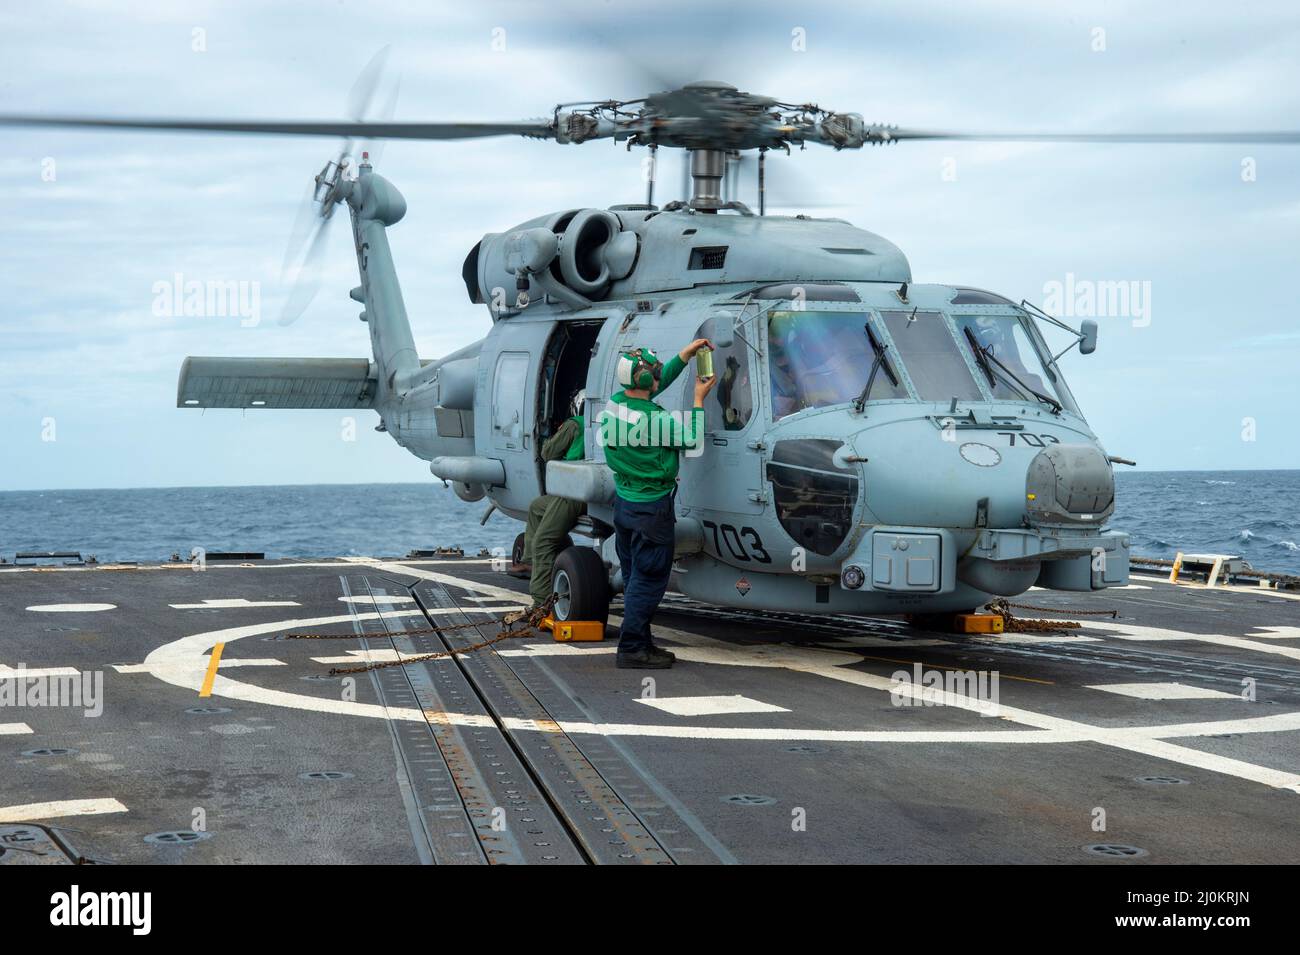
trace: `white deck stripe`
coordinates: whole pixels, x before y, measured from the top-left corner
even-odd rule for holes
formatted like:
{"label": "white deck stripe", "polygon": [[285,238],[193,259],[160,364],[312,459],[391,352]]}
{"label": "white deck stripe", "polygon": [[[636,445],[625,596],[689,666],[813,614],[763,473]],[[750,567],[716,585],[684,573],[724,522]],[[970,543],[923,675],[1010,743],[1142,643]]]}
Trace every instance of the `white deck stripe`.
{"label": "white deck stripe", "polygon": [[[164,665],[182,675],[198,667],[205,675],[210,661],[210,657],[202,657],[193,662],[166,664],[147,664],[113,665],[115,672],[126,674],[143,673],[156,674]],[[262,667],[285,666],[284,662],[276,659],[262,658],[228,658],[223,655],[218,664],[219,670],[244,667]]]}
{"label": "white deck stripe", "polygon": [[14,668],[4,665],[0,665],[0,680],[27,678],[36,678],[70,676],[79,676],[81,671],[73,667],[25,668]]}
{"label": "white deck stripe", "polygon": [[1300,647],[1283,646],[1240,637],[1216,634],[1195,633],[1107,621],[1103,623],[1088,624],[1088,630],[1101,631],[1119,631],[1105,635],[1115,638],[1136,641],[1201,642],[1215,645],[1255,651],[1300,660]]}
{"label": "white deck stripe", "polygon": [[757,713],[789,713],[789,709],[738,695],[716,696],[662,697],[644,698],[637,698],[636,702],[676,716],[700,716]]}
{"label": "white deck stripe", "polygon": [[251,601],[244,598],[210,598],[199,603],[179,604],[169,604],[171,608],[180,610],[261,608],[282,607],[296,607],[302,605],[295,601]]}
{"label": "white deck stripe", "polygon": [[0,823],[12,823],[75,816],[94,815],[127,812],[127,807],[117,800],[110,798],[65,800],[0,807]]}
{"label": "white deck stripe", "polygon": [[391,662],[401,659],[405,659],[420,654],[401,654],[390,648],[376,648],[365,650],[349,650],[345,655],[333,656],[312,657],[312,662],[329,665],[356,665],[373,662]]}
{"label": "white deck stripe", "polygon": [[33,605],[26,607],[26,611],[45,613],[80,613],[101,612],[116,609],[116,605],[108,603],[68,603],[62,604]]}
{"label": "white deck stripe", "polygon": [[616,653],[616,646],[605,643],[591,643],[587,642],[573,643],[554,641],[548,643],[525,644],[522,648],[497,650],[498,655],[505,657],[560,656],[611,654]]}
{"label": "white deck stripe", "polygon": [[1167,739],[1171,738],[1271,732],[1282,732],[1300,730],[1300,712],[1290,712],[1261,717],[1248,717],[1232,720],[1222,720],[1139,727],[1142,733],[1158,739]]}
{"label": "white deck stripe", "polygon": [[1064,743],[1085,741],[1084,737],[1060,732],[1027,730],[959,731],[899,731],[817,730],[813,729],[655,725],[564,721],[548,726],[517,718],[508,718],[504,721],[508,728],[529,731],[554,732],[558,729],[573,735],[614,736],[711,740],[867,743]]}
{"label": "white deck stripe", "polygon": [[29,725],[25,723],[0,723],[0,735],[22,735],[31,734],[34,732]]}
{"label": "white deck stripe", "polygon": [[1174,682],[1155,682],[1151,683],[1124,683],[1088,685],[1087,688],[1139,699],[1156,701],[1163,700],[1225,699],[1241,701],[1242,697],[1237,694],[1216,690],[1189,686]]}
{"label": "white deck stripe", "polygon": [[1249,634],[1248,637],[1254,639],[1293,639],[1300,638],[1300,627],[1292,626],[1285,626],[1269,627],[1259,626],[1252,628],[1261,632]]}
{"label": "white deck stripe", "polygon": [[[1049,633],[1041,634],[1009,632],[997,635],[972,635],[970,642],[997,645],[1032,645],[1087,642],[1101,642],[1103,638],[1069,633]],[[951,645],[959,641],[948,641]]]}
{"label": "white deck stripe", "polygon": [[523,596],[520,592],[477,581],[469,580],[451,575],[423,569],[401,562],[382,562],[375,565],[376,569],[398,574],[404,574],[468,590],[479,594],[498,597],[512,603],[518,603]]}

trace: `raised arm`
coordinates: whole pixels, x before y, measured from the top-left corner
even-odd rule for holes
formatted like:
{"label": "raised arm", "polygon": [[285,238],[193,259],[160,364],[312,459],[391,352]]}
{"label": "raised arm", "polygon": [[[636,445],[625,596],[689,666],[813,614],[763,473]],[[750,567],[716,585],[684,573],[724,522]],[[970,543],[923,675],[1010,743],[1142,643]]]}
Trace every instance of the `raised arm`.
{"label": "raised arm", "polygon": [[665,364],[658,384],[651,394],[656,395],[661,393],[674,383],[694,355],[703,348],[713,349],[711,343],[706,339],[696,339],[690,343]]}

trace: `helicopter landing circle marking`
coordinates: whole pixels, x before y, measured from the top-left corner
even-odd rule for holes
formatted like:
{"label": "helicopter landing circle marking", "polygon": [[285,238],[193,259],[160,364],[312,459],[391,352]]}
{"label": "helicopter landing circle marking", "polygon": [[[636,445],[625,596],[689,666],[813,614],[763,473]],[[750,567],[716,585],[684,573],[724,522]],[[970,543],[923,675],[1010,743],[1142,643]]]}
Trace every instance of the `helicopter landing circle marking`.
{"label": "helicopter landing circle marking", "polygon": [[[1054,743],[1093,742],[1300,793],[1300,776],[1174,744],[1168,740],[1229,732],[1248,733],[1300,731],[1300,711],[1236,720],[1114,728],[1098,726],[1008,706],[999,706],[997,716],[1027,728],[1000,730],[837,730],[765,727],[678,726],[567,721],[538,723],[528,719],[506,718],[501,723],[507,730],[605,736],[635,736],[686,739],[864,743]],[[691,662],[737,666],[782,668],[837,680],[864,688],[898,692],[899,686],[889,678],[846,667],[862,657],[844,651],[786,646],[739,647],[716,639],[664,628],[664,636],[682,645],[677,656]],[[273,632],[408,615],[392,611],[276,621],[190,635],[156,648],[139,668],[172,685],[198,691],[206,675],[212,646]],[[303,710],[371,718],[488,727],[496,724],[486,715],[426,711],[320,697],[265,688],[217,675],[212,686],[213,696]],[[969,710],[987,710],[987,704],[944,692],[944,703]]]}

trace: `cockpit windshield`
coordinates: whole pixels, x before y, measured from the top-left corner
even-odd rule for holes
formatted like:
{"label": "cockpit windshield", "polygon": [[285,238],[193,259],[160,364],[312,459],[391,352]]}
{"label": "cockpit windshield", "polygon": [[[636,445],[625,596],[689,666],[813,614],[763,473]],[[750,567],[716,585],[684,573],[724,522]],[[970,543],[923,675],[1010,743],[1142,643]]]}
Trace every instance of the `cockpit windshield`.
{"label": "cockpit windshield", "polygon": [[882,316],[920,399],[926,401],[946,401],[950,399],[980,399],[982,395],[953,338],[942,313],[914,308],[907,311],[883,311]]}
{"label": "cockpit windshield", "polygon": [[[870,317],[864,312],[793,310],[774,310],[768,314],[768,346],[773,420],[807,409],[857,400],[866,384],[877,354],[866,328]],[[874,378],[868,401],[908,397],[904,384],[881,370]]]}
{"label": "cockpit windshield", "polygon": [[950,314],[938,310],[886,309],[878,312],[778,308],[767,313],[767,352],[773,421],[809,408],[914,397],[920,401],[995,400],[1040,402],[1058,412],[1062,408],[1077,412],[1077,408],[1059,373],[1051,371],[1027,318],[1017,314]]}
{"label": "cockpit windshield", "polygon": [[995,360],[987,366],[993,381],[988,384],[995,399],[1018,400],[1033,399],[1032,391],[1058,400],[1066,407],[1073,410],[1073,403],[1068,391],[1049,374],[1038,351],[1019,316],[1005,315],[954,315],[959,335],[966,340],[967,331],[981,350]]}

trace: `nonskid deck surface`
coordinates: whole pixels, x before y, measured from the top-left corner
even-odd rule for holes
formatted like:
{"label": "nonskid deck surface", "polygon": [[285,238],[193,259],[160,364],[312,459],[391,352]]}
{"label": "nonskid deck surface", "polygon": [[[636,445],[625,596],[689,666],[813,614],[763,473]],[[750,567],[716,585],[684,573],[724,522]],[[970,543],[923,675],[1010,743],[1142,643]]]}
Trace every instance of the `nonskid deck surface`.
{"label": "nonskid deck surface", "polygon": [[[464,645],[498,633],[500,615],[524,604],[524,586],[481,559],[331,560],[90,569],[0,570],[0,675],[20,665],[33,677],[102,676],[102,714],[87,717],[86,706],[4,705],[0,714],[0,863],[61,858],[32,826],[55,828],[83,856],[111,862],[709,863],[724,862],[1294,862],[1300,854],[1300,604],[1296,595],[1266,590],[1214,589],[1137,577],[1127,589],[1084,595],[1032,591],[1019,602],[1075,610],[1118,609],[1118,621],[1082,615],[1083,630],[970,638],[912,630],[897,618],[833,618],[715,609],[671,595],[655,623],[659,638],[680,660],[671,671],[617,670],[613,642],[561,645],[542,633],[458,657],[331,678],[330,667]],[[891,693],[898,671],[927,678],[973,671],[997,679],[997,713],[961,694],[924,706],[919,693]],[[444,635],[388,636],[430,622],[482,624]],[[288,632],[345,634],[345,640],[284,640]],[[217,643],[223,646],[208,697],[200,696]]]}

